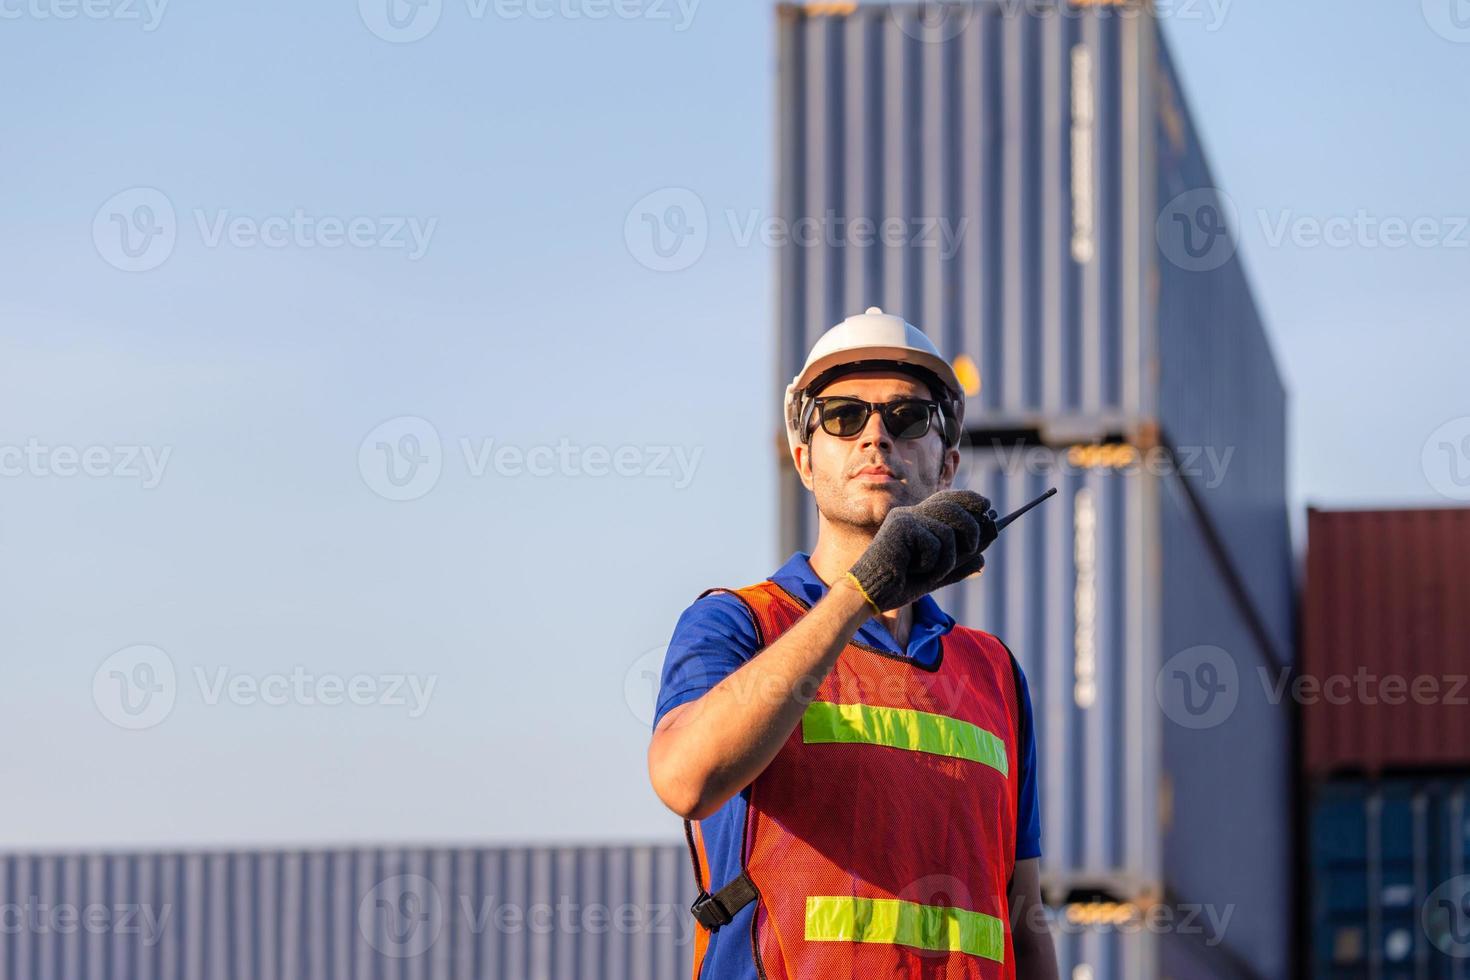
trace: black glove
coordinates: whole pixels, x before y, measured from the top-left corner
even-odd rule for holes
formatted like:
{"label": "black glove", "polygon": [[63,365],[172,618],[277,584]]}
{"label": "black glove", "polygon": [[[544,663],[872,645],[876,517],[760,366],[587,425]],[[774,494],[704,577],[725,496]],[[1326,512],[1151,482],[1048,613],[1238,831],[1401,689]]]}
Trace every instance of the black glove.
{"label": "black glove", "polygon": [[916,505],[894,508],[888,514],[869,547],[848,572],[876,610],[900,608],[930,592],[974,574],[984,566],[983,551],[998,537],[994,514],[989,499],[971,491],[951,490],[938,492]]}

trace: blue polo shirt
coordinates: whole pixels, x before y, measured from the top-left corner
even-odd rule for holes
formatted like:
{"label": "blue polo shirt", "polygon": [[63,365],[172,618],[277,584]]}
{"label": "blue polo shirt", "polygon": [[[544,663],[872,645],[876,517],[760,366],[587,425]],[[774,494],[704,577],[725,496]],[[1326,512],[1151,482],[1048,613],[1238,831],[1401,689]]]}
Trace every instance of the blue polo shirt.
{"label": "blue polo shirt", "polygon": [[[698,699],[758,653],[758,636],[749,612],[740,599],[728,593],[715,593],[696,600],[678,619],[663,666],[654,727],[671,708]],[[939,661],[942,639],[956,624],[929,595],[915,602],[907,649],[900,650],[885,625],[872,616],[858,630],[855,640],[931,670]],[[1018,749],[1020,768],[1016,860],[1035,858],[1041,854],[1035,743],[1028,686],[1017,665],[1022,742]],[[706,871],[715,892],[741,871],[741,843],[750,791],[748,786],[700,824],[710,866]],[[712,935],[702,975],[723,980],[756,980],[749,938],[753,903],[738,912],[733,921]],[[827,587],[811,568],[808,554],[796,553],[770,579],[779,586],[813,606],[826,595]]]}

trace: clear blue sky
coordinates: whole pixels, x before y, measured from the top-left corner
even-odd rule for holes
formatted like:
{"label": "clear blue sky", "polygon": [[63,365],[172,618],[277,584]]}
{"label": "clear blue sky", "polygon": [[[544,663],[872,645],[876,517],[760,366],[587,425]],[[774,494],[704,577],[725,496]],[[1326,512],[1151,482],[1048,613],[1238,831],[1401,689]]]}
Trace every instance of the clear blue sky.
{"label": "clear blue sky", "polygon": [[[154,23],[146,5],[94,0],[103,18],[58,19],[68,0],[4,4],[0,51],[4,290],[0,290],[0,446],[74,449],[0,480],[0,593],[4,614],[0,846],[672,838],[679,831],[642,779],[650,678],[677,613],[704,587],[758,579],[775,565],[771,253],[717,232],[691,268],[660,274],[634,260],[623,225],[635,200],[666,187],[692,188],[713,212],[765,213],[773,199],[773,16],[768,4],[627,2],[634,18],[509,16],[521,7],[443,0],[435,29],[413,44],[381,40],[354,2],[227,4],[172,0]],[[1470,413],[1464,366],[1470,359],[1470,231],[1458,247],[1274,246],[1255,215],[1434,217],[1446,237],[1468,212],[1470,44],[1413,4],[1233,2],[1219,21],[1173,18],[1166,28],[1219,179],[1241,210],[1245,256],[1292,393],[1295,501],[1449,504],[1429,483],[1420,452],[1437,426]],[[384,701],[394,674],[435,680],[428,704],[263,704],[247,687],[298,670],[315,677],[376,677]],[[104,660],[140,643],[168,656],[171,710],[134,732],[109,721],[112,668],[143,682],[136,653]],[[470,471],[485,440],[519,449],[642,446],[628,476],[529,473],[531,457]],[[407,415],[428,420],[441,440],[439,480],[424,495],[363,478],[380,443],[411,451],[415,423],[378,424]],[[174,240],[137,238],[139,256],[122,253],[115,212],[141,231],[164,226],[156,195],[103,204],[130,188],[156,188],[174,214]],[[707,411],[670,411],[664,386],[701,389]],[[700,453],[687,487],[657,447]],[[321,217],[358,225],[363,247],[337,245]],[[422,256],[412,257],[403,217],[428,233]],[[92,446],[94,476],[66,476]],[[150,486],[143,448],[163,470]],[[213,698],[220,680],[247,686]]]}

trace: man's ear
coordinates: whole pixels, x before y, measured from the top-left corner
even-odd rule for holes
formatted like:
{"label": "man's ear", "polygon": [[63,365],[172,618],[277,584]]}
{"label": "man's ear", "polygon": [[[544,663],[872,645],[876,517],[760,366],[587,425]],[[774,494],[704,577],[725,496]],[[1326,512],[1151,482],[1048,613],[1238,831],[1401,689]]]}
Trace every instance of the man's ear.
{"label": "man's ear", "polygon": [[810,458],[810,448],[808,444],[798,443],[793,450],[793,460],[797,473],[803,484],[809,491],[813,489]]}
{"label": "man's ear", "polygon": [[950,489],[957,473],[960,460],[960,455],[957,449],[947,448],[943,457],[939,479],[939,490]]}

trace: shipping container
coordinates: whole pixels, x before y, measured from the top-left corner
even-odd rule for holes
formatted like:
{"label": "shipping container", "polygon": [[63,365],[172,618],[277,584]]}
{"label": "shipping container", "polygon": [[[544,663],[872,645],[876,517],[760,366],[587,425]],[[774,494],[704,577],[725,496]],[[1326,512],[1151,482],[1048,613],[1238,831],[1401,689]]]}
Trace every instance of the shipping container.
{"label": "shipping container", "polygon": [[[794,229],[803,221],[826,228],[778,249],[778,381],[785,386],[820,333],[846,316],[876,304],[926,329],[943,354],[983,381],[966,414],[976,441],[1006,431],[1057,446],[1115,438],[1169,452],[1225,566],[1231,589],[1249,599],[1245,614],[1276,661],[1293,656],[1294,595],[1285,492],[1285,392],[1230,229],[1215,218],[1230,211],[1212,176],[1155,20],[1141,4],[983,1],[953,4],[820,4],[779,7],[778,213]],[[783,547],[807,540],[799,490],[786,469],[782,475]]]}
{"label": "shipping container", "polygon": [[1399,768],[1470,766],[1470,508],[1419,510],[1309,511],[1308,522],[1302,670],[1304,682],[1304,759],[1309,772],[1319,777],[1356,770],[1371,774]]}
{"label": "shipping container", "polygon": [[[588,847],[381,849],[102,854],[15,854],[0,857],[0,980],[584,980],[688,980],[693,961],[693,876],[684,842],[669,844]],[[1117,920],[1116,907],[1090,903],[1057,911],[1054,932],[1062,975],[1076,979],[1156,976],[1159,950],[1152,932]]]}
{"label": "shipping container", "polygon": [[1310,820],[1310,909],[1311,931],[1309,976],[1317,980],[1459,980],[1470,976],[1470,881],[1467,849],[1470,845],[1470,818],[1466,808],[1470,792],[1470,773],[1373,781],[1352,779],[1321,784],[1314,795]]}
{"label": "shipping container", "polygon": [[682,843],[656,846],[349,850],[0,856],[0,980],[361,980],[373,977],[430,980],[501,978],[680,980],[691,974],[693,921],[687,910],[696,895],[687,852]]}

